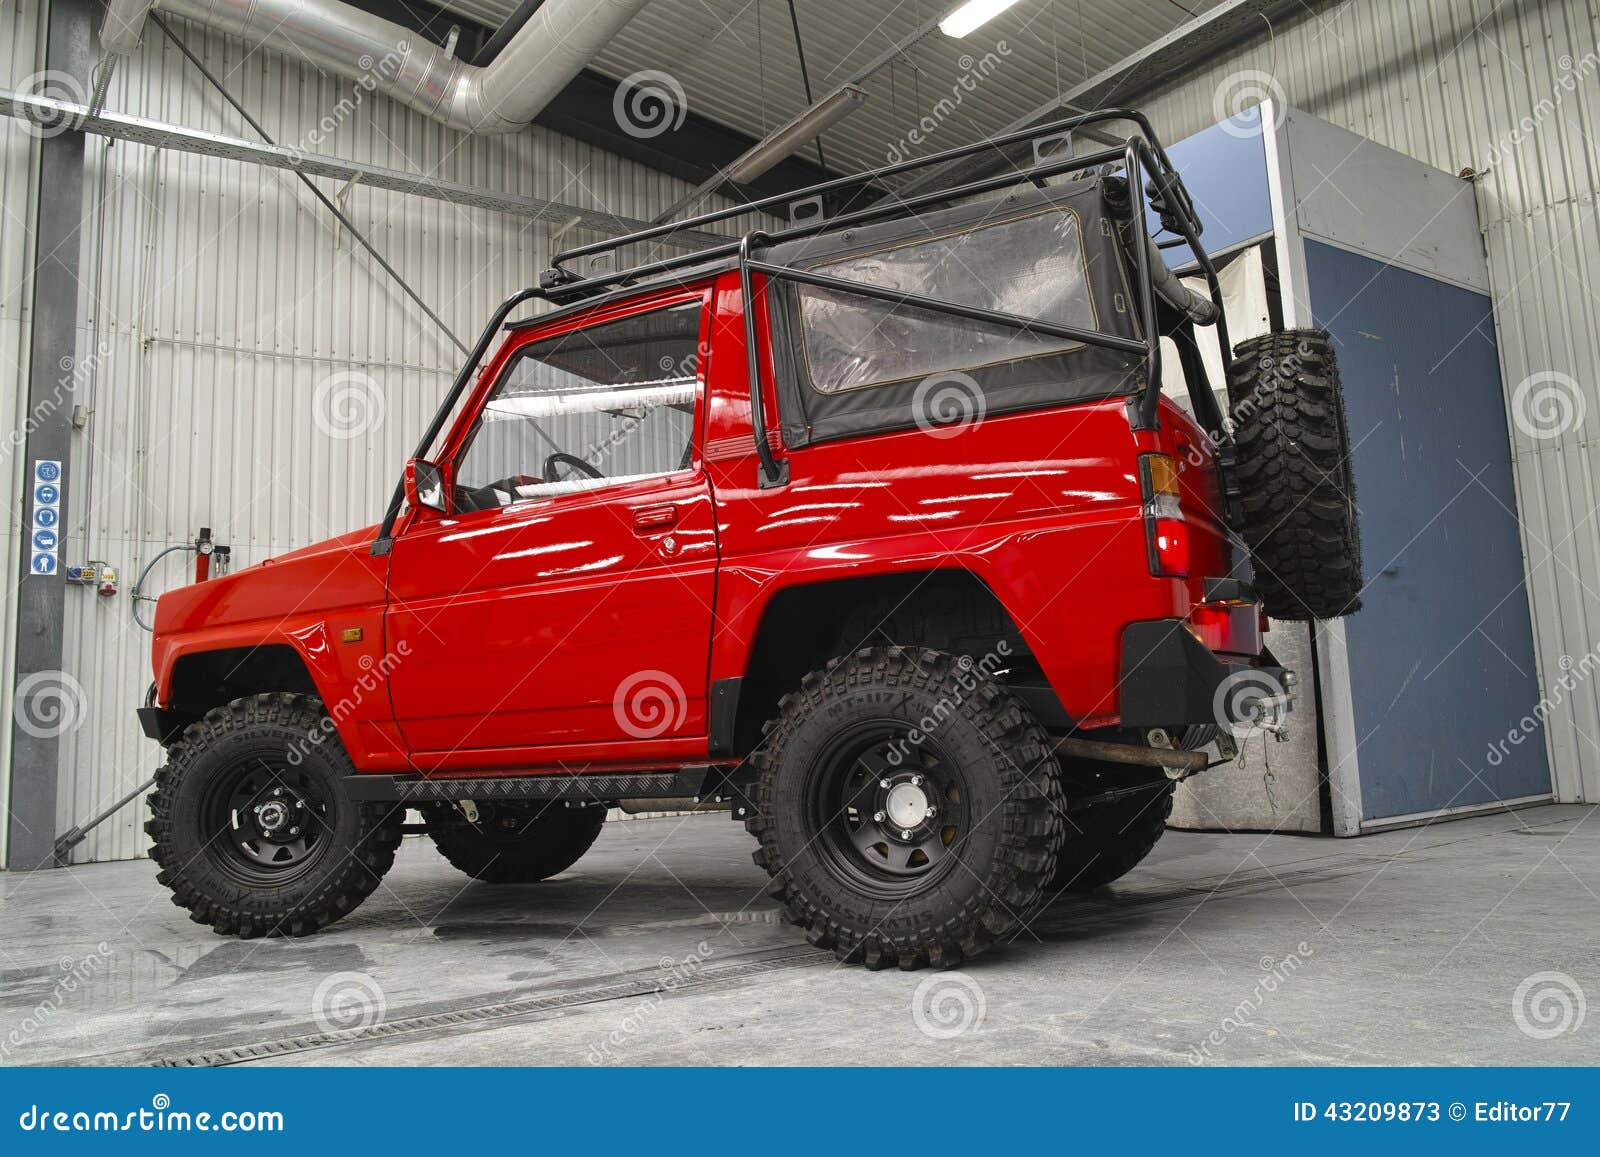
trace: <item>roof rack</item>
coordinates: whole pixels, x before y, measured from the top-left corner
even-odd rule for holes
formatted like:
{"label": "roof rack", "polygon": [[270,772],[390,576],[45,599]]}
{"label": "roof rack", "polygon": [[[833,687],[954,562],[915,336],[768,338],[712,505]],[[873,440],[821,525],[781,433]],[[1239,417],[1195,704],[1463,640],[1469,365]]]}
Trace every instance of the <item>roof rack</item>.
{"label": "roof rack", "polygon": [[[1130,419],[1136,429],[1155,429],[1161,390],[1161,340],[1170,335],[1176,344],[1196,413],[1207,429],[1225,436],[1225,422],[1207,380],[1192,328],[1201,320],[1192,313],[1164,335],[1158,327],[1158,281],[1172,284],[1142,207],[1148,203],[1172,238],[1160,245],[1188,244],[1206,281],[1214,313],[1204,324],[1216,325],[1225,375],[1232,359],[1217,269],[1198,239],[1202,229],[1192,200],[1144,114],[1121,108],[1090,112],[937,153],[563,251],[534,286],[514,294],[494,313],[423,435],[414,456],[425,455],[484,358],[495,335],[514,309],[536,299],[565,305],[654,276],[723,259],[736,259],[743,294],[752,425],[761,487],[782,485],[787,479],[787,462],[777,460],[768,441],[754,328],[755,274],[772,279],[797,281],[1015,328],[1040,332],[1145,355],[1145,382],[1137,398],[1130,398]],[[911,215],[923,208],[1027,182],[1043,187],[1046,178],[1104,167],[1120,167],[1126,176],[1130,201],[1131,257],[1137,278],[1141,332],[1139,340],[965,306],[919,294],[888,290],[760,260],[754,250],[866,223]],[[822,197],[894,176],[1026,142],[1033,144],[1033,163],[1028,167],[903,198],[889,192],[882,203],[827,219],[822,213]],[[617,261],[622,248],[699,227],[764,212],[780,205],[812,209],[809,217],[771,234],[757,227],[698,251],[596,272],[594,267]],[[397,484],[370,553],[387,555],[405,491],[404,477]],[[1130,122],[1139,132],[1122,140],[1089,128],[1115,122]],[[1080,131],[1109,147],[1074,154],[1073,136]],[[572,272],[565,263],[589,258],[590,276]],[[1144,178],[1144,200],[1137,200],[1141,174]]]}
{"label": "roof rack", "polygon": [[[860,224],[907,216],[932,205],[1028,182],[1041,185],[1045,179],[1126,161],[1127,145],[1136,140],[1149,151],[1153,187],[1164,191],[1159,208],[1171,232],[1181,233],[1177,223],[1187,223],[1197,237],[1201,230],[1193,203],[1144,114],[1135,110],[1118,108],[1085,113],[1000,136],[748,202],[558,252],[539,284],[551,300],[574,300],[620,285],[739,254],[740,238],[731,236],[726,243],[622,267],[619,257],[625,247],[780,208],[790,210],[791,226],[763,234],[763,244],[778,244]],[[830,218],[823,216],[824,197],[848,191],[861,192],[886,178],[1029,142],[1033,143],[1033,164],[995,176],[942,187],[904,199],[889,191],[878,204]],[[1125,141],[1101,132],[1085,134],[1112,147],[1074,156],[1073,136],[1094,126],[1126,121],[1138,128],[1140,134]],[[587,269],[573,270],[568,264],[586,259]]]}

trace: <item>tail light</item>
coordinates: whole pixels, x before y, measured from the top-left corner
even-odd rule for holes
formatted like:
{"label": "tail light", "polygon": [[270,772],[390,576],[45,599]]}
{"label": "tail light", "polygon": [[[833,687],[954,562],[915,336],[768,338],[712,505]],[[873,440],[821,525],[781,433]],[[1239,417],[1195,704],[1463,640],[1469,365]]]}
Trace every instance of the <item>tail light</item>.
{"label": "tail light", "polygon": [[1170,455],[1152,453],[1139,456],[1139,466],[1150,573],[1164,577],[1185,577],[1189,574],[1190,557],[1188,528],[1181,509],[1178,464]]}
{"label": "tail light", "polygon": [[1180,519],[1157,519],[1152,532],[1154,540],[1153,573],[1176,577],[1186,577],[1189,572],[1189,541],[1187,524]]}

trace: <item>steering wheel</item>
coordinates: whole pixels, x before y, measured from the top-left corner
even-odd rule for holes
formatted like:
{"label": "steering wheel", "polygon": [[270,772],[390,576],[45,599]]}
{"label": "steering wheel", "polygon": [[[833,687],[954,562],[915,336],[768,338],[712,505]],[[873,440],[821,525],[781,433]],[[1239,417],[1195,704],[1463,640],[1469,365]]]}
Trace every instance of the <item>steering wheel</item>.
{"label": "steering wheel", "polygon": [[546,481],[562,481],[555,472],[558,466],[569,466],[594,479],[603,479],[605,475],[582,458],[563,452],[554,452],[548,456],[541,471]]}

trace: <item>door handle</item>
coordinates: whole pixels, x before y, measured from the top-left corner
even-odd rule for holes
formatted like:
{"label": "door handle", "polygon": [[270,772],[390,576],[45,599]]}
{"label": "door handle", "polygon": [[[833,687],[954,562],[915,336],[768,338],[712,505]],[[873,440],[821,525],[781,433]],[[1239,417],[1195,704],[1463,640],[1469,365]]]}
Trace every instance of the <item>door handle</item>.
{"label": "door handle", "polygon": [[673,503],[637,508],[633,514],[633,527],[636,532],[644,533],[662,530],[675,525],[679,516],[678,508]]}

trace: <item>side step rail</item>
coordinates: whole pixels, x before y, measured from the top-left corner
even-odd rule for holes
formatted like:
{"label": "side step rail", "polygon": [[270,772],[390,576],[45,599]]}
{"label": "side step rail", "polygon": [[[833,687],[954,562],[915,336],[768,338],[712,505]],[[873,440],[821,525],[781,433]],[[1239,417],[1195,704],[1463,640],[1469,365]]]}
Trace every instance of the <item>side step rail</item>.
{"label": "side step rail", "polygon": [[431,803],[470,800],[477,802],[510,801],[571,801],[588,803],[609,802],[622,799],[703,799],[737,797],[729,768],[700,765],[665,771],[577,774],[534,774],[432,778],[413,776],[357,773],[343,778],[348,799],[366,802]]}

